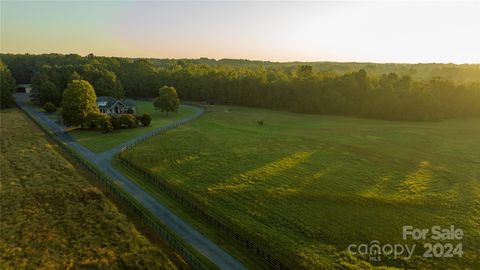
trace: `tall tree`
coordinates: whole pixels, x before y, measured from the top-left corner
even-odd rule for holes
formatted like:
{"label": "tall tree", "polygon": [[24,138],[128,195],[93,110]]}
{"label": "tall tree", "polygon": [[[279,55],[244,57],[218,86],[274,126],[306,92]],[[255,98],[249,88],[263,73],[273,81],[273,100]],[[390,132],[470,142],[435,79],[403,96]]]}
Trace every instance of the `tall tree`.
{"label": "tall tree", "polygon": [[31,96],[35,98],[38,98],[40,93],[41,86],[49,80],[49,78],[47,74],[41,71],[36,71],[38,72],[35,72],[31,80],[32,91]]}
{"label": "tall tree", "polygon": [[180,103],[175,87],[164,86],[159,89],[159,95],[154,101],[154,105],[156,109],[160,109],[162,112],[166,112],[167,116],[169,111],[174,112],[178,111],[179,103]]}
{"label": "tall tree", "polygon": [[125,93],[122,85],[113,72],[108,70],[104,67],[91,64],[87,64],[82,67],[82,77],[89,81],[93,85],[98,96],[111,96],[117,98],[123,98],[125,95]]}
{"label": "tall tree", "polygon": [[0,108],[3,109],[13,107],[15,102],[14,103],[13,93],[15,90],[15,80],[11,73],[9,69],[4,63],[0,61],[0,97],[1,95],[0,104]]}
{"label": "tall tree", "polygon": [[90,83],[84,80],[73,80],[66,88],[63,93],[61,105],[62,106],[61,113],[64,122],[67,126],[80,125],[82,129],[89,116],[95,114],[99,114],[99,110],[96,101],[96,97],[94,89]]}
{"label": "tall tree", "polygon": [[61,97],[60,93],[56,85],[53,83],[47,80],[47,81],[40,85],[39,89],[38,90],[38,97],[39,103],[40,105],[44,105],[45,103],[50,102],[54,104],[55,105],[59,105]]}
{"label": "tall tree", "polygon": [[314,75],[313,71],[313,67],[310,65],[300,65],[297,67],[296,74],[299,79],[310,79]]}

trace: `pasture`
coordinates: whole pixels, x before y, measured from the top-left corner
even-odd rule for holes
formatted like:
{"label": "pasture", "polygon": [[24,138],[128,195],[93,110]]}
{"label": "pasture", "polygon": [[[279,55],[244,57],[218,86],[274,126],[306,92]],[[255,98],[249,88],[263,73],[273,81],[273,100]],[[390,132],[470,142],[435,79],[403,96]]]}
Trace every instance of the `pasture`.
{"label": "pasture", "polygon": [[148,113],[151,115],[152,119],[151,123],[149,127],[141,127],[126,129],[115,130],[112,132],[105,134],[98,130],[78,129],[74,129],[70,130],[71,135],[81,144],[94,152],[103,152],[129,140],[155,129],[179,120],[193,113],[194,109],[191,107],[181,105],[177,113],[171,113],[167,116],[154,108],[152,101],[136,101],[136,102],[138,114]]}
{"label": "pasture", "polygon": [[[395,122],[334,116],[310,115],[234,106],[212,106],[203,117],[193,122],[152,138],[123,153],[125,157],[188,193],[207,209],[227,220],[266,246],[278,257],[296,267],[310,269],[336,268],[369,269],[371,265],[419,269],[445,268],[452,269],[480,269],[480,159],[480,119],[449,120],[440,122]],[[431,228],[434,224],[446,227],[453,225],[464,230],[465,237],[461,240],[464,250],[463,258],[422,258],[424,241],[402,240],[402,228],[405,224],[420,228]],[[385,243],[417,243],[416,255],[410,260],[384,258],[378,263],[346,255],[348,244],[370,243],[373,239]],[[256,124],[261,120],[265,121],[263,125]]]}
{"label": "pasture", "polygon": [[7,269],[174,269],[187,267],[183,261],[167,247],[162,244],[153,244],[142,234],[135,227],[100,190],[91,184],[82,174],[57,151],[57,147],[47,140],[43,132],[29,119],[16,108],[0,112],[1,152],[0,156],[1,166],[0,205],[1,212],[0,233],[0,269]]}

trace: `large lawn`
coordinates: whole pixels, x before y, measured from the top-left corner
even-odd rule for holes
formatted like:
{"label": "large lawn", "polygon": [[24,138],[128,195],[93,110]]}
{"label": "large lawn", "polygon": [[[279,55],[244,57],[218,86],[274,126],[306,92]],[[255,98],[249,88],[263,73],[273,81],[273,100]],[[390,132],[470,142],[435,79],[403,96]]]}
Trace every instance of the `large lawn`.
{"label": "large lawn", "polygon": [[195,108],[181,105],[177,113],[171,113],[167,116],[159,110],[155,110],[152,102],[148,101],[135,101],[138,109],[137,114],[149,113],[152,117],[152,121],[150,127],[142,127],[127,129],[116,130],[110,133],[105,134],[99,131],[94,131],[86,129],[83,130],[79,129],[74,129],[70,131],[73,137],[82,145],[95,152],[102,152],[114,147],[129,140],[152,130],[174,122],[189,115],[194,113]]}
{"label": "large lawn", "polygon": [[0,112],[1,125],[0,130],[1,151],[0,156],[1,171],[0,194],[0,269],[174,269],[187,267],[171,250],[164,246],[154,245],[138,231],[134,225],[107,198],[69,163],[45,137],[44,133],[29,119],[17,109]]}
{"label": "large lawn", "polygon": [[[448,226],[454,225],[464,230],[463,246],[465,253],[461,259],[424,259],[417,256],[408,261],[387,259],[372,264],[411,268],[480,269],[480,131],[480,119],[451,120],[440,122],[394,122],[331,116],[308,115],[249,108],[215,106],[199,120],[150,139],[125,152],[124,156],[184,190],[210,210],[221,215],[263,241],[279,257],[293,265],[316,269],[336,266],[342,268],[359,263],[344,254],[350,243],[370,243],[373,239],[384,243],[414,243],[402,240],[402,225],[410,225],[420,228],[429,228],[434,225]],[[417,255],[423,254],[423,242],[417,242]],[[263,126],[257,124],[257,120],[265,120]]]}

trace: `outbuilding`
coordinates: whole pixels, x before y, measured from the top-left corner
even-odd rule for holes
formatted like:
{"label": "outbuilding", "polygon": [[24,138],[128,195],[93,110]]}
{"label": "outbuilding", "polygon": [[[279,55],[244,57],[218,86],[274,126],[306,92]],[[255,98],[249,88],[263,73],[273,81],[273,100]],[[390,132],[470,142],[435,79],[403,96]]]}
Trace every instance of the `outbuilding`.
{"label": "outbuilding", "polygon": [[32,88],[31,84],[18,84],[16,87],[16,92],[21,93],[27,93],[27,94],[31,93]]}

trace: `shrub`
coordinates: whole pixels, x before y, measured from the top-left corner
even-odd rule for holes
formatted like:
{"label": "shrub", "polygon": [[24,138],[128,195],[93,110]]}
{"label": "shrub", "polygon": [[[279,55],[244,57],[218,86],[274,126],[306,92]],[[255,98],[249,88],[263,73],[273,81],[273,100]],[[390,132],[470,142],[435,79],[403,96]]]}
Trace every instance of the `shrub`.
{"label": "shrub", "polygon": [[142,117],[144,116],[140,115],[135,115],[135,117],[137,125],[140,125],[142,122]]}
{"label": "shrub", "polygon": [[44,110],[48,113],[52,113],[56,111],[57,109],[57,107],[51,102],[46,102],[43,107]]}
{"label": "shrub", "polygon": [[144,113],[141,117],[140,121],[142,124],[142,125],[146,127],[150,125],[152,118],[148,113]]}
{"label": "shrub", "polygon": [[86,125],[92,129],[97,128],[95,127],[99,126],[99,121],[100,123],[101,119],[103,116],[102,114],[95,112],[93,112],[88,114],[85,121],[85,125]]}
{"label": "shrub", "polygon": [[112,117],[111,117],[107,115],[102,115],[99,120],[99,125],[103,132],[106,133],[113,131],[114,127],[112,123]]}
{"label": "shrub", "polygon": [[122,128],[122,124],[120,120],[120,117],[118,116],[111,116],[111,119],[110,120],[112,125],[114,129],[118,129]]}
{"label": "shrub", "polygon": [[136,119],[134,115],[130,114],[126,114],[119,116],[119,120],[122,127],[132,128],[132,127],[136,126]]}

